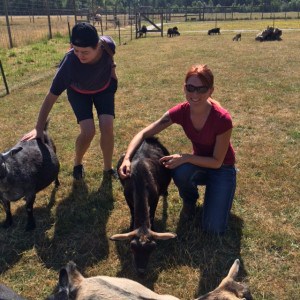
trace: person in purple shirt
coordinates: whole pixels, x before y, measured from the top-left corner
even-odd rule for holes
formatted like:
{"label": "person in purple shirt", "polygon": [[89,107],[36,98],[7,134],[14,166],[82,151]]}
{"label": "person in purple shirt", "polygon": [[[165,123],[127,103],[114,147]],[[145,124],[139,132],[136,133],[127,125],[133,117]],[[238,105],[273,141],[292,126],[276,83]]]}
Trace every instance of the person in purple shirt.
{"label": "person in purple shirt", "polygon": [[115,42],[108,36],[103,36],[99,38],[96,28],[90,24],[82,22],[77,24],[72,28],[71,41],[71,48],[66,54],[61,62],[48,92],[40,109],[37,122],[35,128],[31,131],[23,136],[22,140],[28,140],[36,138],[43,138],[43,130],[50,112],[54,104],[63,91],[67,90],[67,96],[75,115],[80,128],[80,132],[76,140],[75,147],[75,153],[73,175],[74,179],[79,180],[84,177],[83,158],[90,145],[91,142],[95,135],[95,124],[93,114],[93,108],[94,106],[99,120],[100,136],[100,147],[102,151],[104,164],[104,175],[117,177],[117,174],[112,167],[112,158],[114,146],[114,136],[113,125],[115,114],[114,99],[118,84],[113,57],[115,52]]}
{"label": "person in purple shirt", "polygon": [[186,101],[171,108],[160,118],[136,134],[128,146],[124,159],[118,171],[121,178],[130,177],[131,165],[130,161],[134,152],[144,139],[157,134],[173,124],[179,124],[192,144],[193,153],[174,154],[160,158],[160,162],[167,168],[171,169],[173,180],[179,190],[179,194],[183,201],[183,207],[181,212],[182,218],[189,219],[194,215],[197,201],[199,195],[197,185],[205,185],[205,191],[202,219],[202,231],[217,234],[224,234],[226,229],[236,187],[235,153],[230,141],[233,127],[231,116],[219,103],[211,98],[214,88],[214,77],[211,70],[205,65],[194,65],[188,71],[185,78],[184,89]]}

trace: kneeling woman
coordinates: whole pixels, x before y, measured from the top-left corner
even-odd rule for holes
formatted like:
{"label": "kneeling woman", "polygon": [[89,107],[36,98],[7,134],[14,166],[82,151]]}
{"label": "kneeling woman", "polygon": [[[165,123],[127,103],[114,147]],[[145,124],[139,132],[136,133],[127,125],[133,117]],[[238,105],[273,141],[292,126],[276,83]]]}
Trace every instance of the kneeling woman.
{"label": "kneeling woman", "polygon": [[214,77],[210,69],[205,65],[191,66],[186,75],[184,89],[186,101],[171,108],[162,117],[139,132],[131,141],[126,152],[123,162],[118,171],[122,179],[130,176],[130,160],[135,150],[145,138],[155,135],[175,123],[181,125],[187,137],[191,140],[193,148],[193,154],[173,154],[169,156],[162,157],[161,161],[165,167],[172,170],[173,179],[178,189],[183,202],[182,217],[191,217],[195,210],[197,200],[199,196],[197,186],[206,185],[205,192],[202,221],[202,229],[207,232],[221,234],[225,232],[235,192],[236,184],[235,154],[230,141],[233,126],[230,114],[216,101],[211,98],[214,88]]}

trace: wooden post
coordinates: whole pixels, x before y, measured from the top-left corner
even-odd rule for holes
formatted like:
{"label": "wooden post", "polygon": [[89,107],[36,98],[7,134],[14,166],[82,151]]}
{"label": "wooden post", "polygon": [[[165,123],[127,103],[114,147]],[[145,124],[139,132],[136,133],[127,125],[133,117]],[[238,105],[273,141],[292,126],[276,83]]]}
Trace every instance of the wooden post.
{"label": "wooden post", "polygon": [[0,66],[1,72],[3,79],[6,90],[6,93],[9,94],[9,91],[5,75],[1,60],[0,61]]}

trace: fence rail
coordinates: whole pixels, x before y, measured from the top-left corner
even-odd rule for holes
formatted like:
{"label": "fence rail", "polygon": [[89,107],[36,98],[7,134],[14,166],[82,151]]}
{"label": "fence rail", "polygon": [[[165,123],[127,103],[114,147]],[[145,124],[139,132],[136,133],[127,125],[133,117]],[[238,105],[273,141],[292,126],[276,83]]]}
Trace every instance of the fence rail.
{"label": "fence rail", "polygon": [[[106,10],[101,12],[101,21],[97,20],[92,10],[69,10],[47,9],[45,6],[43,9],[39,8],[46,13],[38,15],[32,12],[30,13],[28,9],[19,14],[11,15],[9,9],[6,7],[6,14],[0,14],[0,48],[9,48],[21,46],[44,39],[50,39],[54,36],[61,35],[63,36],[69,33],[71,27],[77,22],[83,20],[87,20],[95,25],[101,33],[110,29],[119,29],[124,32],[124,29],[132,25],[135,26],[136,14],[142,13],[148,15],[148,18],[156,22],[160,22],[161,14],[165,22],[182,22],[197,21],[228,20],[282,19],[300,19],[300,12],[267,12],[259,11],[258,7],[248,12],[241,12],[233,7],[224,7],[212,8],[208,7],[190,8],[175,13],[171,9],[159,10],[150,9],[146,10],[141,9],[133,11],[123,12],[110,11]],[[42,2],[47,4],[47,1]]]}

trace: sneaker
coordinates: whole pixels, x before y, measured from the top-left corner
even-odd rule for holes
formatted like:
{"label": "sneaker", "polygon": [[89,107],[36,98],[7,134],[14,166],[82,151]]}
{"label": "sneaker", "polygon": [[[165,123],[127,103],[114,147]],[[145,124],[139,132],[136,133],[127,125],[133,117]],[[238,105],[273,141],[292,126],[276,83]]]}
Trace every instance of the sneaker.
{"label": "sneaker", "polygon": [[84,178],[84,168],[82,164],[79,165],[75,166],[74,165],[73,172],[73,176],[75,180],[80,180]]}
{"label": "sneaker", "polygon": [[103,177],[110,177],[115,179],[119,179],[119,176],[116,170],[112,169],[105,171],[104,169],[103,173]]}

